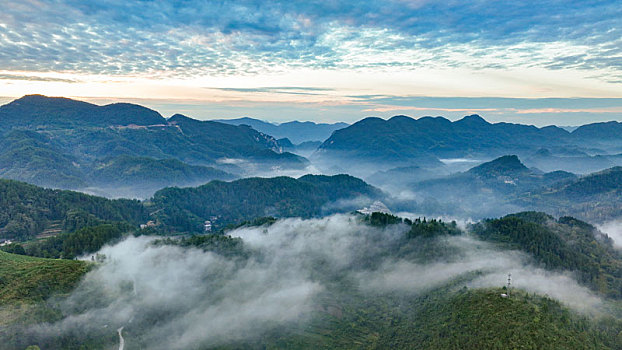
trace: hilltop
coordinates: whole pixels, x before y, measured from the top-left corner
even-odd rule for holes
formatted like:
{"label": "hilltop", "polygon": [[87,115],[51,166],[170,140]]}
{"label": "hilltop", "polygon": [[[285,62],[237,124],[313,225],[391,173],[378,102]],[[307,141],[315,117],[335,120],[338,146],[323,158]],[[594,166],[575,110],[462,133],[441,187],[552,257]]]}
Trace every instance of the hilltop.
{"label": "hilltop", "polygon": [[0,107],[0,122],[3,128],[23,127],[32,128],[42,127],[47,128],[60,128],[84,126],[138,125],[143,126],[161,124],[165,124],[166,120],[158,112],[139,105],[126,103],[117,103],[100,106],[67,98],[57,97],[49,97],[42,95],[27,95]]}
{"label": "hilltop", "polygon": [[[149,204],[151,211],[157,211],[159,220],[169,227],[182,231],[202,231],[204,222],[215,217],[219,226],[239,223],[243,221],[265,216],[284,217],[314,217],[344,210],[343,205],[335,205],[337,201],[353,200],[363,196],[367,200],[380,197],[382,193],[374,187],[357,178],[347,175],[324,176],[318,175],[306,175],[297,179],[289,177],[261,178],[247,178],[228,182],[214,181],[198,187],[188,188],[166,188],[156,192]],[[356,204],[348,206],[350,210],[360,209]]]}

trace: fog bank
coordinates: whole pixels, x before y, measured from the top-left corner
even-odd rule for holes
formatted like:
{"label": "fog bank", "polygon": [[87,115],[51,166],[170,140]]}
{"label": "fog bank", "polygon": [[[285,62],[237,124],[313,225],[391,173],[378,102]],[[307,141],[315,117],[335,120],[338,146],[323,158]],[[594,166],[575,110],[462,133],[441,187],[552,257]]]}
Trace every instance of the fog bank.
{"label": "fog bank", "polygon": [[232,237],[241,237],[249,257],[232,258],[194,248],[184,248],[168,245],[153,245],[153,237],[131,237],[113,246],[106,246],[99,252],[107,257],[105,262],[87,274],[86,278],[62,306],[64,312],[72,315],[57,323],[37,326],[35,332],[41,336],[55,337],[61,334],[106,334],[124,326],[125,343],[129,347],[138,341],[151,349],[178,349],[222,345],[238,341],[249,341],[267,332],[306,320],[322,307],[319,296],[334,284],[347,285],[363,293],[383,294],[388,293],[415,294],[446,284],[459,277],[466,277],[470,287],[499,287],[504,286],[508,273],[512,273],[515,288],[546,294],[578,310],[587,311],[598,308],[600,300],[584,287],[579,285],[568,275],[548,272],[533,266],[529,257],[519,252],[498,250],[493,245],[465,236],[440,238],[427,243],[419,239],[405,239],[408,226],[401,224],[378,228],[361,223],[360,217],[349,215],[335,215],[319,219],[282,219],[268,227],[245,227],[229,232]]}

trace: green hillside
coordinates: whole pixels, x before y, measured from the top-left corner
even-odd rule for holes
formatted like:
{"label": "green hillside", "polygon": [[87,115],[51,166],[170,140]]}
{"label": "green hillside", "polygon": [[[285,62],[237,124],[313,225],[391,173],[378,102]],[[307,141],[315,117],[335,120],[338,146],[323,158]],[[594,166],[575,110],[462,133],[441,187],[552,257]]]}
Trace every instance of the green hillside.
{"label": "green hillside", "polygon": [[622,321],[609,318],[597,320],[578,315],[551,299],[516,290],[512,298],[501,298],[502,289],[465,289],[455,291],[440,289],[419,297],[367,297],[356,295],[341,300],[341,304],[329,306],[307,325],[288,328],[286,334],[275,332],[263,338],[261,342],[221,348],[219,349],[319,349],[420,349],[424,350],[453,349],[619,349]]}
{"label": "green hillside", "polygon": [[21,255],[12,254],[0,251],[0,305],[15,302],[39,302],[56,293],[66,293],[70,291],[88,269],[88,265],[81,261],[37,258]]}
{"label": "green hillside", "polygon": [[141,202],[134,200],[111,200],[70,191],[46,189],[17,181],[0,179],[0,237],[21,240],[29,239],[41,233],[55,222],[60,224],[60,229],[67,231],[73,231],[82,227],[94,225],[109,221],[125,221],[137,225],[147,220],[147,212]]}
{"label": "green hillside", "polygon": [[167,226],[180,231],[202,231],[202,223],[216,216],[218,225],[234,224],[264,216],[287,217],[313,217],[333,211],[325,205],[341,199],[353,199],[359,196],[376,197],[381,195],[380,191],[357,178],[346,175],[326,176],[307,175],[297,179],[286,177],[264,178],[247,178],[230,182],[216,181],[195,188],[166,188],[156,192],[149,206],[150,210],[157,213],[157,218]]}
{"label": "green hillside", "polygon": [[24,181],[41,186],[69,188],[79,188],[86,185],[85,176],[75,158],[62,152],[57,145],[44,135],[36,132],[19,130],[13,130],[4,135],[0,142],[0,177]]}
{"label": "green hillside", "polygon": [[479,237],[485,240],[498,243],[508,248],[519,249],[524,251],[530,255],[539,263],[547,269],[572,271],[576,273],[579,281],[602,294],[618,299],[622,298],[622,254],[614,249],[611,239],[601,234],[591,225],[571,217],[563,217],[557,220],[550,216],[543,213],[530,212],[509,215],[503,218],[485,220],[472,226],[472,231]]}

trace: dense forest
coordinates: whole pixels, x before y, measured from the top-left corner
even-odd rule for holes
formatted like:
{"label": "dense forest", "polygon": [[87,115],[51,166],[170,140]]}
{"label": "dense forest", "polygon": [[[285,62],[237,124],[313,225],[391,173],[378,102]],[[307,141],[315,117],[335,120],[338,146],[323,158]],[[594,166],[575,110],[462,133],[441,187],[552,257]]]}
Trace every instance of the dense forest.
{"label": "dense forest", "polygon": [[32,238],[48,229],[52,228],[56,231],[72,231],[85,227],[113,221],[124,221],[137,225],[147,220],[148,214],[141,201],[123,199],[111,200],[70,191],[45,189],[32,185],[11,180],[0,180],[0,235],[5,238],[20,240],[24,240]]}
{"label": "dense forest", "polygon": [[[96,252],[106,244],[114,242],[130,232],[136,232],[136,227],[128,224],[122,223],[106,224],[85,227],[73,232],[63,233],[49,238],[27,243],[24,248],[24,254],[32,256],[48,258],[57,258],[72,259],[87,254]],[[17,246],[17,243],[12,244]]]}
{"label": "dense forest", "polygon": [[[248,178],[229,182],[213,181],[205,185],[193,188],[167,188],[157,191],[148,207],[165,226],[178,231],[203,231],[204,220],[213,220],[219,227],[239,223],[245,220],[264,216],[285,217],[312,217],[333,212],[338,208],[331,208],[330,204],[339,200],[355,199],[361,196],[369,198],[379,197],[382,193],[377,189],[354,177],[346,175],[327,176],[307,175],[296,179],[288,177],[264,178]],[[352,206],[351,210],[360,209]]]}
{"label": "dense forest", "polygon": [[525,251],[539,263],[549,269],[566,270],[575,272],[579,281],[599,292],[613,298],[622,299],[622,254],[614,249],[612,240],[598,231],[594,226],[570,217],[562,217],[557,220],[550,216],[543,213],[533,212],[524,212],[497,219],[485,220],[472,226],[472,231],[482,239]]}

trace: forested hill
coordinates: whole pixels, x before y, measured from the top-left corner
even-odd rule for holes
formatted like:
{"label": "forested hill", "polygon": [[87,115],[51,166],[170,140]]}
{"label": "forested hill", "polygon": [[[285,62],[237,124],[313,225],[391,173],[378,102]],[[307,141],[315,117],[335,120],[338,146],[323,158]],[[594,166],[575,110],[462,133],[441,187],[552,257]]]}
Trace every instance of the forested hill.
{"label": "forested hill", "polygon": [[165,124],[166,120],[157,112],[142,106],[126,103],[117,103],[101,106],[61,97],[49,97],[41,95],[28,95],[0,107],[0,120],[3,128],[10,127],[25,127],[32,128],[39,127],[50,128],[88,126],[133,125],[146,125]]}
{"label": "forested hill", "polygon": [[[169,176],[150,178],[148,173],[143,173],[143,179],[160,187],[197,185],[196,166],[216,168],[220,171],[199,169],[201,183],[214,179],[231,179],[223,171],[245,176],[253,175],[257,169],[304,169],[309,162],[304,158],[282,150],[275,138],[244,125],[238,126],[215,122],[197,120],[178,114],[167,120],[158,113],[142,106],[118,103],[104,106],[63,98],[55,98],[31,94],[0,107],[0,176],[48,187],[77,190],[83,190],[88,187],[101,187],[102,180],[108,180],[99,174],[100,166],[117,157],[116,165],[124,165],[123,172],[146,165],[157,166],[159,172],[167,172]],[[171,159],[179,161],[174,167],[157,162]],[[104,185],[114,184],[113,181],[104,181]],[[177,180],[160,183],[168,178]],[[140,198],[144,195],[129,194]]]}
{"label": "forested hill", "polygon": [[562,171],[543,173],[527,168],[516,155],[506,155],[474,167],[467,171],[453,174],[443,177],[421,181],[411,186],[423,197],[453,203],[468,203],[472,204],[483,203],[497,199],[505,199],[514,194],[519,194],[530,190],[539,189],[563,181],[569,181],[576,179],[576,175]]}
{"label": "forested hill", "polygon": [[145,221],[148,215],[142,203],[136,200],[111,200],[70,191],[46,189],[17,181],[0,179],[0,238],[4,238],[22,240],[31,238],[47,229],[54,228],[55,231],[73,231],[82,227],[94,225],[110,221],[126,221],[137,225]]}
{"label": "forested hill", "polygon": [[[265,216],[286,217],[311,217],[334,212],[330,205],[339,200],[354,199],[358,197],[378,198],[382,195],[379,190],[359,179],[348,175],[325,176],[319,175],[307,175],[298,179],[287,177],[263,178],[248,178],[229,182],[213,181],[205,185],[193,188],[166,188],[156,192],[152,200],[150,211],[157,212],[157,217],[166,225],[181,231],[193,231],[202,230],[203,222],[213,217],[218,217],[216,224],[223,225]],[[359,209],[353,206],[350,210]]]}
{"label": "forested hill", "polygon": [[536,262],[548,269],[563,271],[572,271],[580,282],[603,295],[618,299],[622,299],[622,253],[614,249],[612,240],[598,231],[594,226],[571,217],[562,217],[557,220],[552,216],[539,212],[523,212],[496,219],[484,220],[472,226],[472,230],[479,238],[489,241],[498,243],[506,248],[523,250],[534,258]]}

